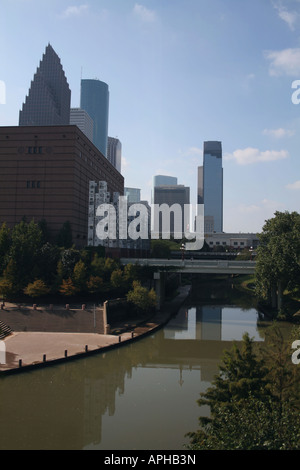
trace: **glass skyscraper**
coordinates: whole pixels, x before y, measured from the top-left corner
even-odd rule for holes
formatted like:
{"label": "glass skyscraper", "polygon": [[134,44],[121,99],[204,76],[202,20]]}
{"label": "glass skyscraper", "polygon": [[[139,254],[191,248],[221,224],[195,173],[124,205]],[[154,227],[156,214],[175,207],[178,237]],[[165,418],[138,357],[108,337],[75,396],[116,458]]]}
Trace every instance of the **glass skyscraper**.
{"label": "glass skyscraper", "polygon": [[70,119],[70,112],[71,92],[64,72],[60,60],[58,56],[50,44],[48,44],[42,59],[31,83],[29,91],[21,110],[19,114],[19,126],[36,126],[59,125],[69,125]]}
{"label": "glass skyscraper", "polygon": [[109,90],[107,84],[97,79],[81,79],[81,97],[80,108],[86,111],[93,120],[93,143],[106,158],[107,156],[108,126],[109,106]]}
{"label": "glass skyscraper", "polygon": [[219,232],[217,233],[223,232],[223,179],[222,156],[222,143],[218,141],[209,141],[204,142],[203,157],[203,166],[198,167],[198,204],[204,204],[204,232],[206,233]]}

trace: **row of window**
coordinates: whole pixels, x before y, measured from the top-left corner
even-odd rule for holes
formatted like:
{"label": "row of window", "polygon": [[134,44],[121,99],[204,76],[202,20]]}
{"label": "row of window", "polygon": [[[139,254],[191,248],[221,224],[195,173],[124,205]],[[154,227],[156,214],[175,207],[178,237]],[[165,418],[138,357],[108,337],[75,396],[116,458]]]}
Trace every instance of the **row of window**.
{"label": "row of window", "polygon": [[[236,246],[240,244],[240,246],[244,246],[245,244],[245,242],[233,242],[233,246],[234,245]],[[221,245],[221,243],[218,241],[216,241],[215,244],[217,245]],[[222,245],[226,246],[227,244],[228,243],[223,241],[222,243]],[[214,242],[212,241],[209,242],[210,245],[214,245]]]}
{"label": "row of window", "polygon": [[29,146],[27,150],[28,154],[42,154],[43,152],[43,147],[39,146]]}
{"label": "row of window", "polygon": [[32,188],[38,188],[38,190],[41,186],[41,185],[40,181],[27,181],[26,185],[27,189]]}

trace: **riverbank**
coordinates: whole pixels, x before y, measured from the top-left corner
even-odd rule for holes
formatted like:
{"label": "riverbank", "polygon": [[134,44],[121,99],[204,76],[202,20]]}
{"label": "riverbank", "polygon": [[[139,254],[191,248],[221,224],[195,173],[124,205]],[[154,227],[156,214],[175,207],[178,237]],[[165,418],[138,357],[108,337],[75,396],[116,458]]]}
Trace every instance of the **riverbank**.
{"label": "riverbank", "polygon": [[4,375],[23,372],[38,368],[45,367],[64,362],[82,358],[93,354],[102,353],[111,349],[121,347],[133,341],[139,340],[146,335],[151,334],[158,329],[163,327],[179,309],[188,296],[190,291],[190,286],[182,286],[178,288],[178,295],[168,302],[163,305],[161,311],[157,312],[149,319],[140,323],[130,324],[124,322],[124,326],[119,325],[121,333],[117,334],[77,333],[51,332],[14,332],[3,340],[4,349],[1,350],[0,361],[0,377]]}

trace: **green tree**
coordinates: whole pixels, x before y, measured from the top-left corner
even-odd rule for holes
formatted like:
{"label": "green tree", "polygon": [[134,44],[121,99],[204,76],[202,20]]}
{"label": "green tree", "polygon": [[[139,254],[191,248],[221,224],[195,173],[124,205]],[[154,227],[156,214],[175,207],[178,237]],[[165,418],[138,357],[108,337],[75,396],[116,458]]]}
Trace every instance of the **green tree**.
{"label": "green tree", "polygon": [[244,335],[242,345],[238,348],[236,342],[231,350],[225,352],[219,373],[212,384],[197,402],[201,406],[205,404],[210,406],[210,418],[200,417],[199,421],[201,426],[199,431],[188,433],[190,440],[189,449],[242,449],[246,450],[259,449],[298,449],[300,432],[299,398],[299,369],[292,365],[290,345],[290,339],[285,340],[276,326],[269,329],[264,346],[254,351],[254,344],[247,334]]}
{"label": "green tree", "polygon": [[50,292],[50,288],[48,288],[44,281],[40,279],[38,279],[33,282],[28,284],[26,288],[24,289],[24,293],[30,297],[40,297],[45,295],[49,293]]}
{"label": "green tree", "polygon": [[5,268],[7,261],[7,255],[8,255],[11,244],[11,232],[9,228],[7,227],[6,223],[3,223],[0,229],[0,274],[2,273],[4,268]]}
{"label": "green tree", "polygon": [[287,212],[276,212],[272,219],[267,220],[259,236],[260,244],[257,251],[256,276],[256,290],[259,297],[271,303],[274,308],[281,309],[282,305],[282,296],[285,289],[291,290],[300,286],[300,215],[296,212],[291,213]]}
{"label": "green tree", "polygon": [[120,269],[115,269],[111,274],[110,281],[113,288],[119,289],[123,287],[124,286],[124,282],[122,270]]}
{"label": "green tree", "polygon": [[69,221],[66,221],[63,225],[58,234],[56,240],[56,244],[61,247],[63,247],[66,249],[71,248],[72,244],[72,238],[73,240],[72,234],[72,230],[71,225]]}
{"label": "green tree", "polygon": [[11,246],[9,252],[9,259],[13,261],[17,267],[14,272],[10,274],[11,278],[10,280],[19,288],[24,288],[28,283],[34,279],[36,272],[36,267],[40,249],[42,245],[42,234],[40,229],[37,224],[32,221],[29,223],[22,221],[13,228],[11,236]]}
{"label": "green tree", "polygon": [[84,291],[86,287],[87,277],[87,270],[85,265],[83,261],[79,260],[75,265],[73,271],[73,275],[72,277],[74,285],[79,293]]}
{"label": "green tree", "polygon": [[283,403],[282,409],[280,411],[277,404],[270,399],[266,401],[251,397],[237,402],[233,401],[230,407],[216,405],[213,420],[195,433],[189,433],[190,443],[187,447],[191,450],[300,450],[300,416],[298,410],[291,408],[288,402]]}
{"label": "green tree", "polygon": [[91,275],[88,280],[87,283],[87,288],[89,293],[94,294],[100,294],[103,289],[103,279],[100,277]]}
{"label": "green tree", "polygon": [[[199,406],[205,405],[209,405],[212,415],[213,415],[216,406],[225,406],[230,407],[232,402],[237,403],[241,400],[244,400],[251,396],[255,398],[270,397],[270,385],[267,377],[268,371],[266,367],[264,359],[258,359],[254,351],[254,347],[253,340],[249,337],[248,333],[244,333],[243,339],[240,349],[235,341],[231,350],[225,351],[219,369],[219,374],[217,374],[211,386],[203,393],[198,401]],[[209,422],[210,418],[202,417],[199,421],[204,424]]]}
{"label": "green tree", "polygon": [[139,281],[134,281],[132,287],[134,288],[127,293],[127,301],[133,304],[138,311],[145,313],[149,312],[155,308],[156,304],[156,295],[154,290],[152,289],[149,291],[147,288],[143,287]]}

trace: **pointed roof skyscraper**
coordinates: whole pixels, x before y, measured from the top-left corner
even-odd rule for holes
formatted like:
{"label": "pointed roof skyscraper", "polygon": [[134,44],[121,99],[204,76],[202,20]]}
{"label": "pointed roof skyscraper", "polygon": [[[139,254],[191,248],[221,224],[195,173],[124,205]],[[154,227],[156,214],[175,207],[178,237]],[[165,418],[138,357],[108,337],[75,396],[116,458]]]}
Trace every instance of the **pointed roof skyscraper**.
{"label": "pointed roof skyscraper", "polygon": [[71,93],[60,59],[50,44],[48,44],[33,79],[28,93],[19,114],[19,126],[69,125],[70,121],[70,115]]}

